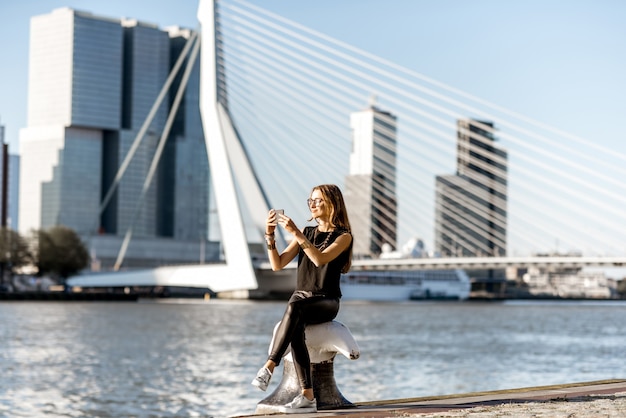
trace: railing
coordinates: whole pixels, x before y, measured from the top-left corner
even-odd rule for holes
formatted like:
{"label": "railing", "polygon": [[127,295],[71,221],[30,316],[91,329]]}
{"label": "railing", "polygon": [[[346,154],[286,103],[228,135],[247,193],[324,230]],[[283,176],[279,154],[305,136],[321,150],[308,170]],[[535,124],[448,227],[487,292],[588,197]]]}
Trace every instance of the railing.
{"label": "railing", "polygon": [[543,257],[536,256],[532,257],[484,257],[462,258],[429,258],[358,260],[353,260],[352,271],[367,270],[395,270],[428,269],[438,270],[442,269],[499,269],[513,266],[522,268],[531,267],[546,268],[550,267],[563,268],[602,267],[626,267],[626,257],[589,257],[567,256]]}

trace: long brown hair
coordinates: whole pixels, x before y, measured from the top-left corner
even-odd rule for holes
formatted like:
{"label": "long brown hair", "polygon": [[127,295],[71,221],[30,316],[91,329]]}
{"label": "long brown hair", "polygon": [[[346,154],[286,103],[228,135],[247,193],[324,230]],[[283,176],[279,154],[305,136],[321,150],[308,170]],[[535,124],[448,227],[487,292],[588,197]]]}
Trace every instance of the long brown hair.
{"label": "long brown hair", "polygon": [[[324,184],[313,187],[311,191],[311,195],[315,190],[319,190],[329,211],[329,223],[332,228],[342,229],[351,234],[351,228],[346,207],[342,193],[339,187],[333,184]],[[349,247],[349,255],[348,260],[342,269],[342,273],[347,273],[351,267],[352,255],[352,241]]]}

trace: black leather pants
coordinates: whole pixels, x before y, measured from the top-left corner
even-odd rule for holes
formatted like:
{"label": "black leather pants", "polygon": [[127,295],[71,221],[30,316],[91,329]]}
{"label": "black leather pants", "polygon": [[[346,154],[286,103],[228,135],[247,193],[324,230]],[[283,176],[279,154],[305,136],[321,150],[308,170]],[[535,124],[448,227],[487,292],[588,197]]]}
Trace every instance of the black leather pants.
{"label": "black leather pants", "polygon": [[305,326],[311,324],[317,324],[333,320],[337,315],[339,308],[339,299],[322,296],[309,296],[308,292],[296,291],[291,297],[275,336],[274,342],[269,359],[279,364],[290,343],[295,369],[302,389],[312,388],[311,370],[309,353],[305,341]]}

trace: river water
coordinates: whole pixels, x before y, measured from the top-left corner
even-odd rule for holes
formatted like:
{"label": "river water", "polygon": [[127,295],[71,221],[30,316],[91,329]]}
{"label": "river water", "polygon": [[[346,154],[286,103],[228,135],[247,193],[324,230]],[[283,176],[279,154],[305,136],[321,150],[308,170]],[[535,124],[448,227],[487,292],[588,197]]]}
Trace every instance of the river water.
{"label": "river water", "polygon": [[[0,417],[159,417],[228,416],[253,413],[257,403],[278,385],[282,366],[265,394],[249,384],[265,359],[271,331],[282,314],[285,302],[213,301],[205,302],[162,303],[74,302],[1,302],[0,312]],[[468,302],[343,303],[338,319],[349,327],[360,346],[361,358],[353,362],[339,355],[335,361],[335,380],[344,397],[353,402],[425,396],[619,378],[626,378],[626,302],[516,302],[490,303]]]}

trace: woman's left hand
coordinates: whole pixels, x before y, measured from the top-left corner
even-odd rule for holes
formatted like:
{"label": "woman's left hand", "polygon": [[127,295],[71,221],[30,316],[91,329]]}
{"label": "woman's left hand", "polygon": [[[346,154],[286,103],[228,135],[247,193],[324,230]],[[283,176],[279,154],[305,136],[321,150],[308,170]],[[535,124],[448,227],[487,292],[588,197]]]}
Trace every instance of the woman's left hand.
{"label": "woman's left hand", "polygon": [[294,234],[299,231],[298,230],[297,226],[295,224],[292,219],[284,215],[283,214],[278,222],[278,225],[281,225],[288,232],[292,234]]}

